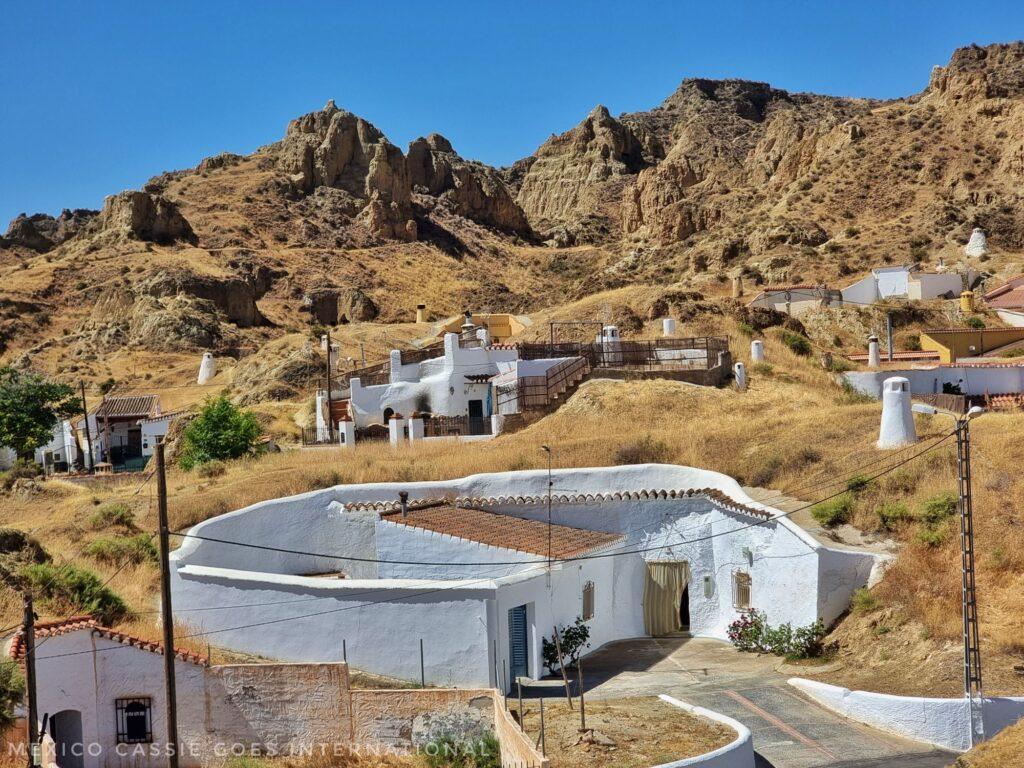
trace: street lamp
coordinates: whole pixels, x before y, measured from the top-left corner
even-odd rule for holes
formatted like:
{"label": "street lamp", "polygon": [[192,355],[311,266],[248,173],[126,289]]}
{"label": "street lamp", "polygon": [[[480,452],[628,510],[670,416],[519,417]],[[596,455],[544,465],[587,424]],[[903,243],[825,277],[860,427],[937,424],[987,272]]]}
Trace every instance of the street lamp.
{"label": "street lamp", "polygon": [[956,423],[958,486],[958,507],[961,525],[962,583],[962,604],[964,659],[964,690],[970,709],[971,745],[984,740],[983,696],[976,591],[973,519],[971,490],[970,439],[969,422],[985,413],[984,409],[978,406],[970,407],[965,414],[957,414],[924,404],[912,404],[913,412],[929,415],[943,414],[953,417]]}

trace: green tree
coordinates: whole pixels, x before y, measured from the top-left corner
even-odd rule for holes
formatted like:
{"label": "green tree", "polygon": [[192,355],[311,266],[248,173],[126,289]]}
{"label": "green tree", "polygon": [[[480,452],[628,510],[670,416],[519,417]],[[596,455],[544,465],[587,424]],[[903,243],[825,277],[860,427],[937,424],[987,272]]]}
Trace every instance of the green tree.
{"label": "green tree", "polygon": [[0,664],[0,728],[8,728],[15,724],[14,707],[21,703],[24,690],[24,683],[19,666],[13,659],[4,659]]}
{"label": "green tree", "polygon": [[237,458],[250,450],[261,433],[261,428],[254,414],[237,408],[224,394],[214,398],[208,398],[197,417],[183,431],[183,446],[179,461],[180,465],[187,470],[210,461]]}
{"label": "green tree", "polygon": [[73,389],[67,385],[49,381],[38,375],[24,372],[8,366],[0,368],[0,444],[12,448],[20,458],[30,458],[34,450],[48,443],[59,420],[76,412],[77,406]]}

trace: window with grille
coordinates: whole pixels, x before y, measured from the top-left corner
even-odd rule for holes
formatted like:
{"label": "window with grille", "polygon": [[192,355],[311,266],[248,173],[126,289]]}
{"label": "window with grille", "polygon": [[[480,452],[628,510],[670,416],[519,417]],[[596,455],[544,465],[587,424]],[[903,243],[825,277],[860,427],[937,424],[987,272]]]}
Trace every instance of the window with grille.
{"label": "window with grille", "polygon": [[589,581],[584,585],[582,595],[583,599],[582,614],[582,619],[587,620],[593,618],[595,611],[595,587],[593,582]]}
{"label": "window with grille", "polygon": [[125,744],[152,743],[151,718],[151,698],[120,698],[115,701],[116,709],[117,742]]}
{"label": "window with grille", "polygon": [[734,573],[733,583],[734,589],[734,606],[740,610],[751,608],[751,576],[745,572],[738,571]]}

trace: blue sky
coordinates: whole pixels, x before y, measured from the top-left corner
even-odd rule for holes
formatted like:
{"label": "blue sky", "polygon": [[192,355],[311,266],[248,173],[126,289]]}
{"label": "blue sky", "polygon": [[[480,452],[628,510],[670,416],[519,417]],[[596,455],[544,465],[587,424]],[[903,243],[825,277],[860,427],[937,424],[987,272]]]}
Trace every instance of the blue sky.
{"label": "blue sky", "polygon": [[201,158],[222,151],[247,152],[281,137],[290,118],[321,107],[329,99],[375,123],[399,147],[433,130],[445,134],[463,156],[502,166],[530,153],[552,133],[569,129],[599,102],[616,114],[656,106],[687,76],[760,79],[786,89],[855,96],[896,97],[922,90],[933,65],[945,63],[954,47],[1024,38],[1024,6],[1009,2],[728,2],[529,2],[316,2],[312,0],[227,2],[20,2],[0,0],[3,34],[0,61],[0,232],[19,211],[58,213],[63,207],[100,207],[104,195],[138,186],[161,171],[194,166]]}

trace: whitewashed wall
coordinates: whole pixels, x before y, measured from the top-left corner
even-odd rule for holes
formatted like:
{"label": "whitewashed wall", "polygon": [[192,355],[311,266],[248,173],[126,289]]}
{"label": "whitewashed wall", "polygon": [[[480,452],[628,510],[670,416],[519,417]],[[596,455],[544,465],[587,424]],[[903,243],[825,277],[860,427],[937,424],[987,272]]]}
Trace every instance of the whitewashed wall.
{"label": "whitewashed wall", "polygon": [[913,273],[908,281],[908,298],[912,300],[928,300],[937,298],[949,293],[958,296],[964,290],[964,280],[958,273]]}
{"label": "whitewashed wall", "polygon": [[654,768],[686,768],[690,766],[701,766],[705,768],[753,768],[756,764],[751,732],[747,727],[732,718],[702,707],[698,707],[663,694],[658,697],[667,704],[683,710],[695,716],[711,720],[727,727],[736,733],[736,738],[728,744],[709,753],[660,765]]}
{"label": "whitewashed wall", "polygon": [[907,296],[908,288],[909,270],[905,267],[876,268],[873,272],[876,282],[878,294],[880,298]]}
{"label": "whitewashed wall", "polygon": [[[969,702],[964,698],[937,698],[896,696],[848,689],[802,678],[791,678],[788,683],[824,706],[846,717],[894,734],[929,743],[945,749],[963,752],[971,748]],[[1006,727],[1024,717],[1024,697],[991,697],[984,700],[984,721],[986,738],[990,738]]]}
{"label": "whitewashed wall", "polygon": [[841,290],[842,299],[845,301],[858,304],[871,304],[878,300],[879,297],[876,277],[872,274],[846,287]]}
{"label": "whitewashed wall", "polygon": [[885,380],[898,375],[909,380],[912,394],[933,394],[943,392],[943,384],[960,385],[964,394],[975,395],[1024,392],[1024,365],[1018,365],[1001,367],[952,365],[939,367],[898,369],[888,368],[883,371],[851,371],[841,374],[855,390],[877,399],[881,398],[882,386]]}

